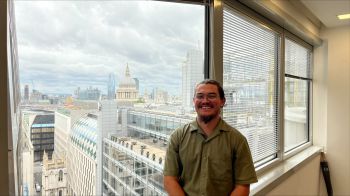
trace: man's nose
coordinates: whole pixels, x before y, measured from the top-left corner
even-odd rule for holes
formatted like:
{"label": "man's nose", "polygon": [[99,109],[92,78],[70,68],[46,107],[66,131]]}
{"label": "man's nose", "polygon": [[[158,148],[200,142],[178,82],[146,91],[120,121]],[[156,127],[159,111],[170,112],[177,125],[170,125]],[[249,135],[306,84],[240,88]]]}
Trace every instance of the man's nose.
{"label": "man's nose", "polygon": [[210,100],[208,96],[204,96],[202,100],[202,102],[209,102],[209,100]]}

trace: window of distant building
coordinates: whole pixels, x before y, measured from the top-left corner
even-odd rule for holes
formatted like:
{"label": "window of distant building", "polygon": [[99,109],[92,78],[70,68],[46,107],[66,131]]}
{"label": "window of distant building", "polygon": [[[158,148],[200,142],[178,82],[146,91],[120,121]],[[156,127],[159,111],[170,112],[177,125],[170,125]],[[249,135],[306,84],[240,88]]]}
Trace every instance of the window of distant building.
{"label": "window of distant building", "polygon": [[58,181],[62,181],[63,179],[63,171],[61,170],[59,170],[59,174]]}

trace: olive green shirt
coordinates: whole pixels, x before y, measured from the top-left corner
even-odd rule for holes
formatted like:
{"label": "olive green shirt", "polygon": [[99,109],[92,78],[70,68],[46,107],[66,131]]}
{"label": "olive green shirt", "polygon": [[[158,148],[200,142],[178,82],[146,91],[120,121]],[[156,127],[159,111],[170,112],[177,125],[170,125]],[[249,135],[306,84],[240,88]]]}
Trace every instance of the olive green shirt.
{"label": "olive green shirt", "polygon": [[198,125],[196,120],[175,130],[170,137],[169,145],[167,151],[164,168],[164,176],[175,176],[180,177],[180,184],[187,195],[228,195],[233,191],[235,184],[249,184],[257,182],[256,174],[248,144],[245,137],[242,134],[222,120],[218,124],[212,134],[206,138],[205,134]]}

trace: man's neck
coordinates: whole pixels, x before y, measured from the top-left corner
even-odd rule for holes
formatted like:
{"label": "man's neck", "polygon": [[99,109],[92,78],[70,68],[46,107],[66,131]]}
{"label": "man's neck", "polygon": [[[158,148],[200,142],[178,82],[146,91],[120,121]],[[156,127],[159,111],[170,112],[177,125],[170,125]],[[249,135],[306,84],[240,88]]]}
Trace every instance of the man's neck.
{"label": "man's neck", "polygon": [[221,119],[221,117],[220,116],[216,116],[218,117],[214,118],[210,121],[206,123],[204,121],[200,120],[201,119],[197,117],[197,122],[199,126],[204,132],[207,136],[210,136],[214,131],[214,130]]}

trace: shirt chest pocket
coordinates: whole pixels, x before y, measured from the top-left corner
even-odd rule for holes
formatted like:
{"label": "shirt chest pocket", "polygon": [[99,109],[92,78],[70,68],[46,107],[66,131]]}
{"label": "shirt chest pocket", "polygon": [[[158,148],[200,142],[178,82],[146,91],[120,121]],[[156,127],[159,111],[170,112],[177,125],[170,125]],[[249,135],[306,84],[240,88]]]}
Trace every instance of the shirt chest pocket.
{"label": "shirt chest pocket", "polygon": [[233,174],[232,167],[233,169],[231,156],[223,154],[221,154],[221,157],[219,152],[217,152],[217,153],[211,156],[209,156],[208,163],[208,175],[210,179],[217,180],[224,180],[226,181],[232,179]]}

